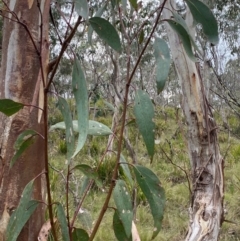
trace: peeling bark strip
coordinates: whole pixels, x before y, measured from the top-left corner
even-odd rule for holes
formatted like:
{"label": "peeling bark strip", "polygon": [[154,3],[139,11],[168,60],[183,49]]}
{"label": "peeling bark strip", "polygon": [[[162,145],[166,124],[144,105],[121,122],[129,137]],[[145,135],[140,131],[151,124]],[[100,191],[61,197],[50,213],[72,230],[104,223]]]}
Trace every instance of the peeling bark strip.
{"label": "peeling bark strip", "polygon": [[[178,75],[180,87],[182,87],[183,97],[182,107],[185,115],[188,127],[188,146],[192,172],[192,200],[189,213],[190,217],[189,228],[185,241],[217,241],[223,217],[223,200],[224,194],[223,171],[223,160],[220,154],[217,135],[217,127],[210,108],[207,101],[201,77],[200,77],[194,62],[190,60],[185,52],[181,42],[175,32],[166,24],[170,47],[173,59]],[[171,15],[171,11],[167,10],[164,13],[164,18],[170,19]],[[187,13],[186,23],[192,23],[190,13]],[[172,10],[169,0],[165,7]],[[190,31],[193,30],[189,24]]]}
{"label": "peeling bark strip", "polygon": [[[37,1],[29,0],[9,0],[4,2],[6,2],[9,12],[7,16],[11,19],[5,19],[3,28],[2,59],[0,85],[0,98],[10,98],[16,101],[28,104],[32,102],[34,91],[38,77],[38,73],[43,69],[42,76],[46,76],[46,72],[48,59],[48,17],[50,0],[41,0]],[[43,122],[37,123],[37,110],[35,109],[30,113],[28,108],[25,107],[16,114],[8,118],[0,113],[0,146],[1,150],[0,167],[0,218],[5,210],[17,206],[22,193],[23,189],[28,182],[44,170],[44,148],[43,141],[40,137],[36,141],[17,161],[15,165],[9,171],[9,164],[14,152],[13,146],[19,134],[26,129],[33,129],[42,134],[43,134]],[[33,216],[24,228],[18,240],[30,241],[37,240],[38,234],[44,221],[44,217],[43,206],[39,205]],[[33,194],[33,199],[42,200],[42,196],[41,192],[43,188],[41,184],[41,178],[37,178],[34,184],[35,186]],[[42,54],[44,61],[39,58],[38,52]],[[39,2],[41,7],[41,13],[36,3]],[[42,26],[42,18],[44,23]],[[44,45],[41,48],[40,44]]]}

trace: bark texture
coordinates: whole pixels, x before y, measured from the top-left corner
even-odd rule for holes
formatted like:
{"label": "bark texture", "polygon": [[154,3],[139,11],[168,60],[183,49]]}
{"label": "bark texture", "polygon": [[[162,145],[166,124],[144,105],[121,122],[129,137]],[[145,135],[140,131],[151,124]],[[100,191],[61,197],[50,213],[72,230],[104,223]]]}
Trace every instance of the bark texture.
{"label": "bark texture", "polygon": [[[0,85],[0,99],[7,98],[19,102],[27,104],[32,104],[35,90],[38,89],[37,84],[38,77],[41,72],[46,73],[48,58],[48,16],[50,4],[48,0],[41,0],[37,1],[29,0],[8,0],[5,7],[7,11],[4,19],[2,53],[2,57]],[[16,114],[9,118],[0,113],[0,146],[1,150],[0,157],[0,211],[1,223],[4,222],[3,210],[9,210],[17,206],[23,189],[28,182],[39,174],[44,170],[44,144],[43,139],[38,136],[34,144],[18,159],[13,168],[9,169],[9,164],[14,152],[13,146],[19,134],[26,129],[33,129],[42,134],[43,134],[43,122],[38,123],[38,109],[34,108],[30,111],[30,107],[25,107]],[[37,240],[37,236],[42,224],[44,223],[44,213],[45,207],[39,204],[39,207],[25,226],[18,239],[28,241]],[[40,177],[35,180],[34,186],[33,199],[42,200],[42,195],[44,188]],[[32,41],[35,42],[36,48],[35,48]],[[41,54],[43,59],[38,58]],[[44,26],[40,24],[44,21]],[[37,54],[36,47],[39,52]]]}
{"label": "bark texture", "polygon": [[[192,174],[192,199],[189,211],[190,219],[188,232],[185,241],[214,241],[218,240],[219,233],[223,217],[223,200],[224,194],[223,171],[223,159],[220,153],[217,135],[217,127],[205,94],[203,83],[195,64],[186,54],[182,44],[178,36],[170,27],[166,22],[166,25],[172,57],[178,74],[179,83],[182,88],[183,100],[181,104],[183,109],[188,127],[188,145]],[[164,19],[171,19],[171,12],[167,9],[172,9],[170,2],[168,0],[164,14]],[[190,13],[187,13],[187,22],[192,34],[193,32],[193,27]]]}

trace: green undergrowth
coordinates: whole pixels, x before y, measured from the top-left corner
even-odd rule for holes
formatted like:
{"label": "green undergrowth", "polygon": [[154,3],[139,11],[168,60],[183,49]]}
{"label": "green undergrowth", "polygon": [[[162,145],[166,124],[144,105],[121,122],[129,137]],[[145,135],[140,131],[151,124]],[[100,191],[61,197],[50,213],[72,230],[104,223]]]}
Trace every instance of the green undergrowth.
{"label": "green undergrowth", "polygon": [[[188,210],[190,201],[189,180],[191,179],[186,136],[186,125],[181,110],[174,108],[169,107],[165,108],[157,108],[155,119],[156,126],[155,139],[155,155],[151,164],[144,144],[142,138],[138,132],[134,120],[128,125],[125,135],[129,140],[137,156],[137,162],[153,170],[159,178],[166,193],[166,206],[161,231],[155,240],[162,241],[177,241],[184,240],[188,226]],[[240,235],[240,209],[239,205],[240,199],[240,140],[233,134],[223,128],[220,116],[217,116],[219,140],[222,156],[224,156],[225,174],[225,202],[224,200],[226,222],[223,223],[220,240],[237,240]],[[75,159],[73,165],[82,164],[87,164],[94,168],[98,168],[98,174],[104,186],[100,187],[94,184],[83,204],[83,209],[87,214],[83,221],[78,217],[76,226],[85,228],[90,232],[98,216],[106,196],[116,158],[116,153],[105,155],[108,137],[89,137],[86,144],[80,153]],[[55,131],[50,133],[50,143],[51,180],[54,200],[60,202],[65,205],[66,196],[65,191],[66,172],[67,174],[65,155],[66,151],[63,131]],[[149,206],[139,188],[136,187],[138,191],[136,200],[138,204],[136,215],[136,224],[142,241],[150,241],[153,230],[153,221]],[[116,240],[112,228],[112,221],[114,209],[114,201],[111,199],[108,209],[95,239],[97,241],[112,241]],[[70,217],[72,215],[81,194],[81,187],[84,182],[83,175],[78,171],[73,171],[70,177],[69,206]],[[112,113],[108,111],[98,111],[94,117],[91,111],[91,117],[111,127]],[[124,143],[124,148],[122,153],[127,161],[132,163],[131,156]],[[231,129],[231,123],[234,123],[233,129],[236,130],[237,126],[237,121],[235,117],[231,117],[229,123]],[[62,121],[58,114],[56,118],[52,117],[51,122],[54,120]]]}

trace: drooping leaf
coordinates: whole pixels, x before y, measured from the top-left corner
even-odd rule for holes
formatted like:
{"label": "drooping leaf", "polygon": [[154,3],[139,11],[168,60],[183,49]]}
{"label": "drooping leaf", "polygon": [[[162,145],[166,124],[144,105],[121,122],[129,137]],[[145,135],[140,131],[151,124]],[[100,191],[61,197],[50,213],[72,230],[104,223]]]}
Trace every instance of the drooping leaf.
{"label": "drooping leaf", "polygon": [[146,197],[149,203],[154,222],[153,234],[152,239],[156,237],[159,232],[160,231],[162,222],[165,203],[165,193],[157,176],[149,169],[145,167],[139,165],[135,165],[133,169],[136,176],[137,183],[138,183],[142,191]]}
{"label": "drooping leaf", "polygon": [[19,204],[17,208],[12,214],[9,221],[7,228],[6,235],[6,241],[16,241],[22,229],[33,213],[37,207],[39,202],[35,200],[31,200],[31,197],[33,189],[33,180],[31,180],[25,187],[23,191],[22,196],[19,202]]}
{"label": "drooping leaf", "polygon": [[102,40],[103,40],[111,47],[115,50],[120,53],[121,51],[121,44],[119,36],[115,28],[110,23],[110,22],[102,18],[98,17],[92,17],[94,18],[90,18],[89,21],[92,27],[96,32]]}
{"label": "drooping leaf", "polygon": [[15,152],[11,160],[10,164],[10,168],[12,168],[12,167],[16,161],[28,147],[34,143],[35,138],[38,133],[36,131],[32,130],[25,130],[19,135],[14,145]]}
{"label": "drooping leaf", "polygon": [[134,9],[135,10],[137,11],[138,9],[138,5],[137,0],[129,0],[129,1],[131,5]]}
{"label": "drooping leaf", "polygon": [[207,38],[209,42],[210,42],[215,45],[217,44],[219,40],[218,33],[218,29],[217,22],[211,10],[202,2],[198,0],[186,0],[186,2],[191,12],[193,17],[196,22],[201,24],[203,29],[203,31]]}
{"label": "drooping leaf", "polygon": [[97,172],[96,171],[96,170],[85,164],[78,164],[80,165],[76,165],[73,169],[73,170],[75,169],[80,170],[83,174],[89,178],[94,180],[99,187],[102,187],[102,184],[100,180]]}
{"label": "drooping leaf", "polygon": [[57,218],[60,225],[61,230],[62,234],[63,241],[70,241],[69,233],[68,228],[66,217],[64,210],[61,204],[59,202],[57,205]]}
{"label": "drooping leaf", "polygon": [[190,38],[192,46],[194,47],[194,49],[200,53],[200,51],[198,47],[193,39],[193,35],[192,37],[189,31],[189,29],[185,21],[178,13],[174,12],[172,13],[174,18],[176,22],[183,26],[187,32]]}
{"label": "drooping leaf", "polygon": [[5,115],[10,116],[16,113],[25,106],[22,103],[16,102],[10,99],[0,99],[0,112],[4,113]]}
{"label": "drooping leaf", "polygon": [[143,29],[140,33],[139,38],[139,44],[143,44],[142,43],[144,39],[144,33]]}
{"label": "drooping leaf", "polygon": [[91,214],[88,210],[84,209],[80,209],[79,213],[78,214],[78,219],[81,223],[83,227],[84,228],[88,231],[91,232],[92,228],[93,221],[92,218]]}
{"label": "drooping leaf", "polygon": [[66,135],[67,153],[67,158],[69,161],[74,152],[75,146],[75,137],[73,131],[73,124],[71,112],[69,106],[67,102],[64,98],[60,97],[58,99],[58,105],[61,112],[63,116],[65,125]]}
{"label": "drooping leaf", "polygon": [[114,212],[113,221],[113,227],[115,235],[118,241],[132,241],[132,237],[127,237],[127,235],[126,235],[122,220],[120,219],[118,211],[117,210]]}
{"label": "drooping leaf", "polygon": [[75,0],[75,7],[78,14],[79,15],[86,19],[88,19],[89,11],[88,7],[88,3],[87,0]]}
{"label": "drooping leaf", "polygon": [[80,62],[75,58],[72,77],[72,86],[73,92],[76,102],[77,113],[78,119],[78,131],[79,129],[78,143],[76,149],[76,150],[71,158],[75,157],[82,148],[84,145],[87,138],[89,123],[88,124],[89,115],[88,94],[87,86],[84,74],[80,65]]}
{"label": "drooping leaf", "polygon": [[150,155],[151,160],[153,159],[154,151],[154,139],[155,125],[153,121],[154,113],[154,108],[152,102],[147,93],[139,89],[136,93],[134,104],[134,115],[135,115],[138,128],[142,136],[148,151],[149,157]]}
{"label": "drooping leaf", "polygon": [[73,240],[74,241],[88,241],[89,239],[88,233],[83,229],[78,228],[74,228],[72,236]]}
{"label": "drooping leaf", "polygon": [[[101,17],[103,13],[106,8],[107,4],[107,1],[102,7],[98,9],[98,10],[94,16],[95,17]],[[92,43],[92,39],[93,29],[90,25],[89,27],[88,32],[88,41],[91,45]]]}
{"label": "drooping leaf", "polygon": [[154,53],[156,61],[156,78],[158,94],[163,91],[169,73],[171,60],[170,59],[170,54],[169,49],[167,44],[163,39],[157,38],[156,38],[153,46],[154,50]]}
{"label": "drooping leaf", "polygon": [[122,180],[117,180],[113,193],[113,195],[114,201],[117,207],[118,214],[123,226],[127,237],[130,237],[131,235],[132,220],[133,218],[132,203],[131,196],[128,190],[124,181]]}
{"label": "drooping leaf", "polygon": [[191,60],[195,61],[195,57],[192,50],[192,46],[190,37],[188,33],[184,27],[180,24],[177,22],[173,20],[167,19],[169,20],[166,20],[174,31],[176,31],[182,42],[184,48],[186,52],[190,59],[193,59]]}
{"label": "drooping leaf", "polygon": [[84,176],[83,179],[81,187],[79,194],[79,198],[82,197],[88,186],[91,179],[86,176]]}
{"label": "drooping leaf", "polygon": [[[89,120],[89,122],[88,135],[99,136],[103,136],[112,134],[112,132],[110,128],[103,124],[99,122],[91,120]],[[65,130],[66,128],[66,126],[64,122],[60,122],[56,124],[51,126],[49,130],[50,131],[54,130],[55,129],[61,129]],[[78,122],[79,121],[75,120],[73,122],[73,130],[76,132],[78,132]]]}
{"label": "drooping leaf", "polygon": [[120,157],[120,168],[122,169],[123,173],[126,177],[128,180],[131,186],[132,184],[133,186],[133,181],[131,173],[129,167],[129,165],[126,160],[124,156],[121,154]]}

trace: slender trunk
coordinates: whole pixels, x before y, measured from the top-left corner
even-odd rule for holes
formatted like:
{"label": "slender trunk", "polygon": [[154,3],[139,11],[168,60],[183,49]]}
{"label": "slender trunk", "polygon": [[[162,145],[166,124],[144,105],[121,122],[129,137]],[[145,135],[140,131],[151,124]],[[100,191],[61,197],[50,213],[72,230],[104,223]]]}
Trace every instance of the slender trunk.
{"label": "slender trunk", "polygon": [[[38,76],[46,76],[48,60],[48,16],[50,4],[48,0],[35,1],[17,0],[6,1],[5,9],[13,11],[10,13],[6,13],[4,20],[3,32],[2,55],[0,86],[0,99],[7,98],[19,102],[27,104],[33,103],[35,89],[39,89],[37,85]],[[33,145],[18,159],[13,168],[9,169],[9,164],[14,152],[14,144],[19,134],[26,129],[33,129],[42,134],[43,134],[43,121],[38,122],[38,109],[34,108],[30,112],[30,108],[25,107],[14,115],[9,118],[1,114],[0,117],[0,144],[1,152],[0,175],[0,216],[4,212],[2,211],[17,206],[23,189],[28,182],[39,174],[44,170],[44,140],[38,137]],[[18,239],[26,241],[37,240],[37,236],[42,224],[44,223],[44,211],[45,207],[41,204],[25,226]],[[41,200],[46,198],[42,196],[44,192],[43,178],[40,177],[35,180],[35,186],[33,194],[33,199]],[[42,57],[42,65],[40,58],[40,54]],[[38,1],[40,6],[36,5]],[[34,48],[33,40],[35,44]]]}
{"label": "slender trunk", "polygon": [[[177,72],[183,96],[182,106],[188,127],[188,144],[192,175],[192,190],[191,205],[189,211],[190,219],[188,232],[185,241],[204,241],[202,240],[214,241],[218,240],[219,233],[223,217],[223,197],[224,193],[223,172],[223,159],[220,154],[217,136],[217,127],[210,108],[207,101],[202,81],[197,70],[194,62],[189,59],[185,52],[181,42],[175,32],[166,23],[167,33],[168,33],[169,43],[173,59]],[[166,20],[171,17],[171,11],[165,10],[164,12]],[[166,5],[166,9],[172,9],[171,5],[168,0]],[[189,22],[189,12],[187,15],[187,22]],[[189,28],[194,29],[189,24]]]}

